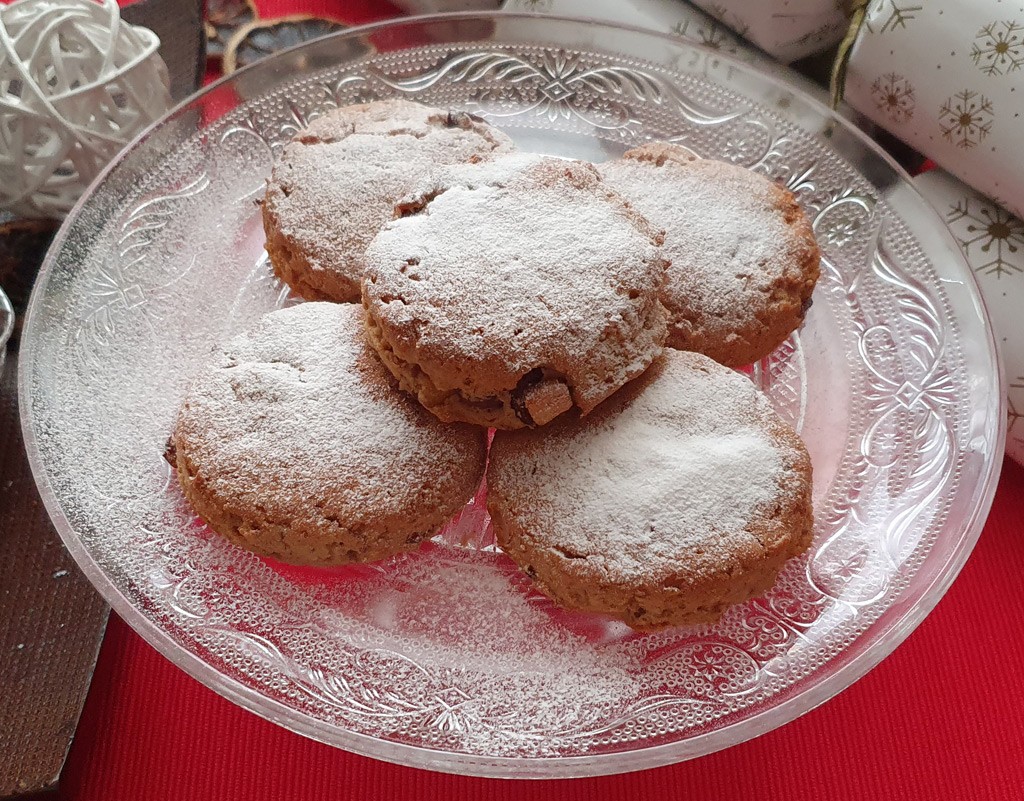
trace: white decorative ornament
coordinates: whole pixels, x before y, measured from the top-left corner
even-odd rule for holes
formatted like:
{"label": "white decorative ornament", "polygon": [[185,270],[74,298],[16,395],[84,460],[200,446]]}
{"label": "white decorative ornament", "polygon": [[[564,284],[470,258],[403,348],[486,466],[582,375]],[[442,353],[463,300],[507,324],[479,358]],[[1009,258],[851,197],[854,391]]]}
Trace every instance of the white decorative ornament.
{"label": "white decorative ornament", "polygon": [[122,22],[116,0],[20,0],[0,9],[0,206],[23,217],[63,217],[99,172],[136,134],[171,108],[167,67],[157,52],[159,38],[150,30]]}

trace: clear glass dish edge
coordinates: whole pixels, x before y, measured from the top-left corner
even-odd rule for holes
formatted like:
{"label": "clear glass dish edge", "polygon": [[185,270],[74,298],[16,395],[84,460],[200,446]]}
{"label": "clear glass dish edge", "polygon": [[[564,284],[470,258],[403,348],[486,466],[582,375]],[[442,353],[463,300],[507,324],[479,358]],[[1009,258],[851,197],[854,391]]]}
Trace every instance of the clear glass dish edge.
{"label": "clear glass dish edge", "polygon": [[[955,579],[977,541],[994,496],[1003,459],[994,458],[986,474],[979,476],[982,492],[952,554],[944,564],[932,566],[931,581],[912,610],[892,622],[892,609],[870,628],[876,631],[873,650],[858,653],[802,694],[684,741],[621,753],[546,759],[503,757],[486,758],[460,754],[441,755],[434,750],[391,742],[352,732],[333,732],[327,737],[319,721],[274,701],[249,697],[252,690],[181,649],[170,636],[135,609],[100,568],[74,533],[48,480],[36,442],[30,399],[30,369],[34,360],[33,339],[34,322],[40,313],[43,287],[68,230],[94,192],[126,155],[147,141],[154,131],[191,108],[199,96],[212,93],[225,84],[273,67],[312,45],[306,44],[282,52],[269,63],[258,63],[216,82],[189,98],[139,136],[100,174],[68,216],[46,258],[29,305],[19,360],[19,398],[23,433],[33,474],[45,505],[66,547],[106,600],[147,642],[193,677],[244,708],[303,735],[368,756],[409,766],[455,773],[504,778],[558,778],[592,776],[647,769],[707,754],[763,734],[815,708],[866,674],[899,645],[931,611]],[[330,38],[365,36],[387,28],[430,22],[508,18],[555,20],[591,25],[597,23],[535,14],[458,14],[407,18],[350,29]],[[924,204],[903,170],[882,149],[842,118],[778,78],[735,62],[735,66],[794,94],[832,118],[895,171]],[[1005,380],[997,355],[997,346],[973,275],[964,270],[983,318],[989,356],[999,365],[999,383],[991,419],[996,421],[992,447],[1001,455],[1005,438]],[[607,30],[629,30],[673,43],[672,37],[625,26],[598,25]],[[710,49],[718,59],[732,61]]]}

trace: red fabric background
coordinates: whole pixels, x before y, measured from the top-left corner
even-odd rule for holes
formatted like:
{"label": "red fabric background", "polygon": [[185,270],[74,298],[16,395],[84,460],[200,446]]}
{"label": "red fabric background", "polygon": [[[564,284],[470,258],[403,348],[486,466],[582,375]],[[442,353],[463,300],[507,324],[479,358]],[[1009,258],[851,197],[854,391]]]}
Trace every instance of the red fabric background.
{"label": "red fabric background", "polygon": [[399,767],[340,751],[295,735],[232,705],[184,674],[147,645],[118,618],[112,617],[92,687],[65,772],[61,797],[70,801],[199,801],[227,799],[266,801],[321,799],[517,799],[565,801],[576,799],[787,799],[791,801],[826,799],[1021,799],[1024,795],[1024,672],[1024,592],[1024,469],[1007,459],[993,510],[976,549],[951,590],[914,634],[874,671],[831,701],[794,722],[757,739],[701,759],[651,771],[595,779],[530,782],[466,778]]}
{"label": "red fabric background", "polygon": [[[974,554],[945,598],[908,641],[865,678],[822,707],[761,738],[697,760],[655,770],[598,779],[524,782],[467,778],[403,768],[340,751],[293,734],[232,705],[181,672],[142,641],[117,616],[112,616],[88,699],[62,782],[61,797],[69,801],[156,801],[354,799],[631,799],[767,798],[792,799],[1024,799],[1024,673],[1020,666],[1024,658],[1024,469],[1007,460],[993,510]],[[260,0],[262,17],[294,12],[327,13],[354,24],[396,14],[396,9],[373,0]]]}
{"label": "red fabric background", "polygon": [[279,16],[301,13],[324,16],[336,19],[347,24],[361,24],[402,14],[402,10],[397,6],[384,0],[253,0],[261,17],[267,19]]}

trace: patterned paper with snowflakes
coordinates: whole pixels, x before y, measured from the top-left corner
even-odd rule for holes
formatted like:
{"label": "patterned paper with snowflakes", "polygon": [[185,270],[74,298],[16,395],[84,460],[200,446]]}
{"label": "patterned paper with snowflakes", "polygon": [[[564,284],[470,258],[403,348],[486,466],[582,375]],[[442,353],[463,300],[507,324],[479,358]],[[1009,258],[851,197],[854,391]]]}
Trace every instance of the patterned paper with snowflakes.
{"label": "patterned paper with snowflakes", "polygon": [[[710,77],[719,76],[726,80],[731,79],[732,68],[727,61],[716,57],[720,53],[759,67],[790,81],[823,102],[827,102],[827,93],[824,88],[799,74],[782,66],[767,54],[739,36],[737,30],[751,34],[737,18],[722,7],[715,7],[720,19],[683,0],[502,0],[502,10],[546,14],[558,16],[583,17],[649,29],[709,48],[696,62],[692,54],[682,54],[679,66],[689,69],[701,69]],[[834,9],[837,0],[809,0],[813,4]],[[769,5],[785,4],[790,0],[770,0]]]}
{"label": "patterned paper with snowflakes", "polygon": [[749,0],[691,0],[698,6],[784,63],[788,63],[808,55],[822,51],[840,40],[849,27],[844,3],[833,0],[760,0],[756,3]]}
{"label": "patterned paper with snowflakes", "polygon": [[1024,161],[1019,154],[1019,143],[1024,140],[1024,0],[871,0],[848,62],[844,95],[850,105],[976,189],[996,199],[1019,216],[1024,212]]}
{"label": "patterned paper with snowflakes", "polygon": [[1024,64],[1024,26],[1014,21],[996,21],[983,26],[976,36],[971,51],[971,57],[978,68],[988,75],[998,76],[1019,70]]}
{"label": "patterned paper with snowflakes", "polygon": [[1020,313],[1024,306],[1024,221],[943,171],[933,170],[915,179],[915,183],[944,219],[977,281],[1001,348],[1008,385],[1008,420],[1007,453],[1024,465],[1024,316]]}
{"label": "patterned paper with snowflakes", "polygon": [[957,93],[943,103],[939,111],[940,129],[944,138],[962,148],[973,147],[983,141],[991,131],[993,124],[993,110],[992,101],[977,92],[965,90]]}
{"label": "patterned paper with snowflakes", "polygon": [[[825,50],[841,39],[849,26],[843,0],[691,0],[687,3],[682,0],[504,0],[502,7],[507,10],[585,17],[624,23],[673,34],[718,48],[735,42],[737,34],[759,46],[764,52],[785,63]],[[755,52],[745,44],[739,46]]]}
{"label": "patterned paper with snowflakes", "polygon": [[912,119],[916,106],[914,88],[904,76],[894,73],[887,73],[877,79],[872,85],[871,90],[877,109],[885,114],[888,119],[895,123],[902,123]]}

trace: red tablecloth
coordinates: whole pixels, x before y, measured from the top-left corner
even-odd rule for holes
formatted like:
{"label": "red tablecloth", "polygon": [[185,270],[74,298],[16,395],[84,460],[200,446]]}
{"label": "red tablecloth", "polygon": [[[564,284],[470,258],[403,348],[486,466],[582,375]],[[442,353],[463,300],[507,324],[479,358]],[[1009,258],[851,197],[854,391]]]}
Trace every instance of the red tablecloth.
{"label": "red tablecloth", "polygon": [[[630,799],[646,797],[662,799],[740,798],[747,799],[1019,799],[1024,798],[1024,595],[1024,469],[1008,460],[989,521],[962,574],[934,612],[903,645],[868,676],[819,709],[761,738],[701,759],[651,771],[595,779],[523,782],[465,778],[399,767],[343,752],[302,738],[230,704],[183,673],[148,646],[117,617],[112,616],[91,690],[62,781],[61,797],[70,801],[153,801],[353,799]],[[394,14],[394,9],[374,0],[263,0],[257,4],[265,17],[298,11],[327,13],[354,23]]]}
{"label": "red tablecloth", "polygon": [[232,705],[181,672],[141,640],[118,618],[112,617],[91,690],[65,773],[61,796],[69,801],[200,801],[218,799],[249,801],[302,801],[306,799],[603,799],[816,799],[1024,799],[1024,592],[1024,468],[1007,461],[990,517],[976,549],[946,597],[910,638],[866,677],[817,710],[758,739],[697,760],[650,771],[596,779],[529,782],[465,778],[399,767],[344,752],[297,736]]}

